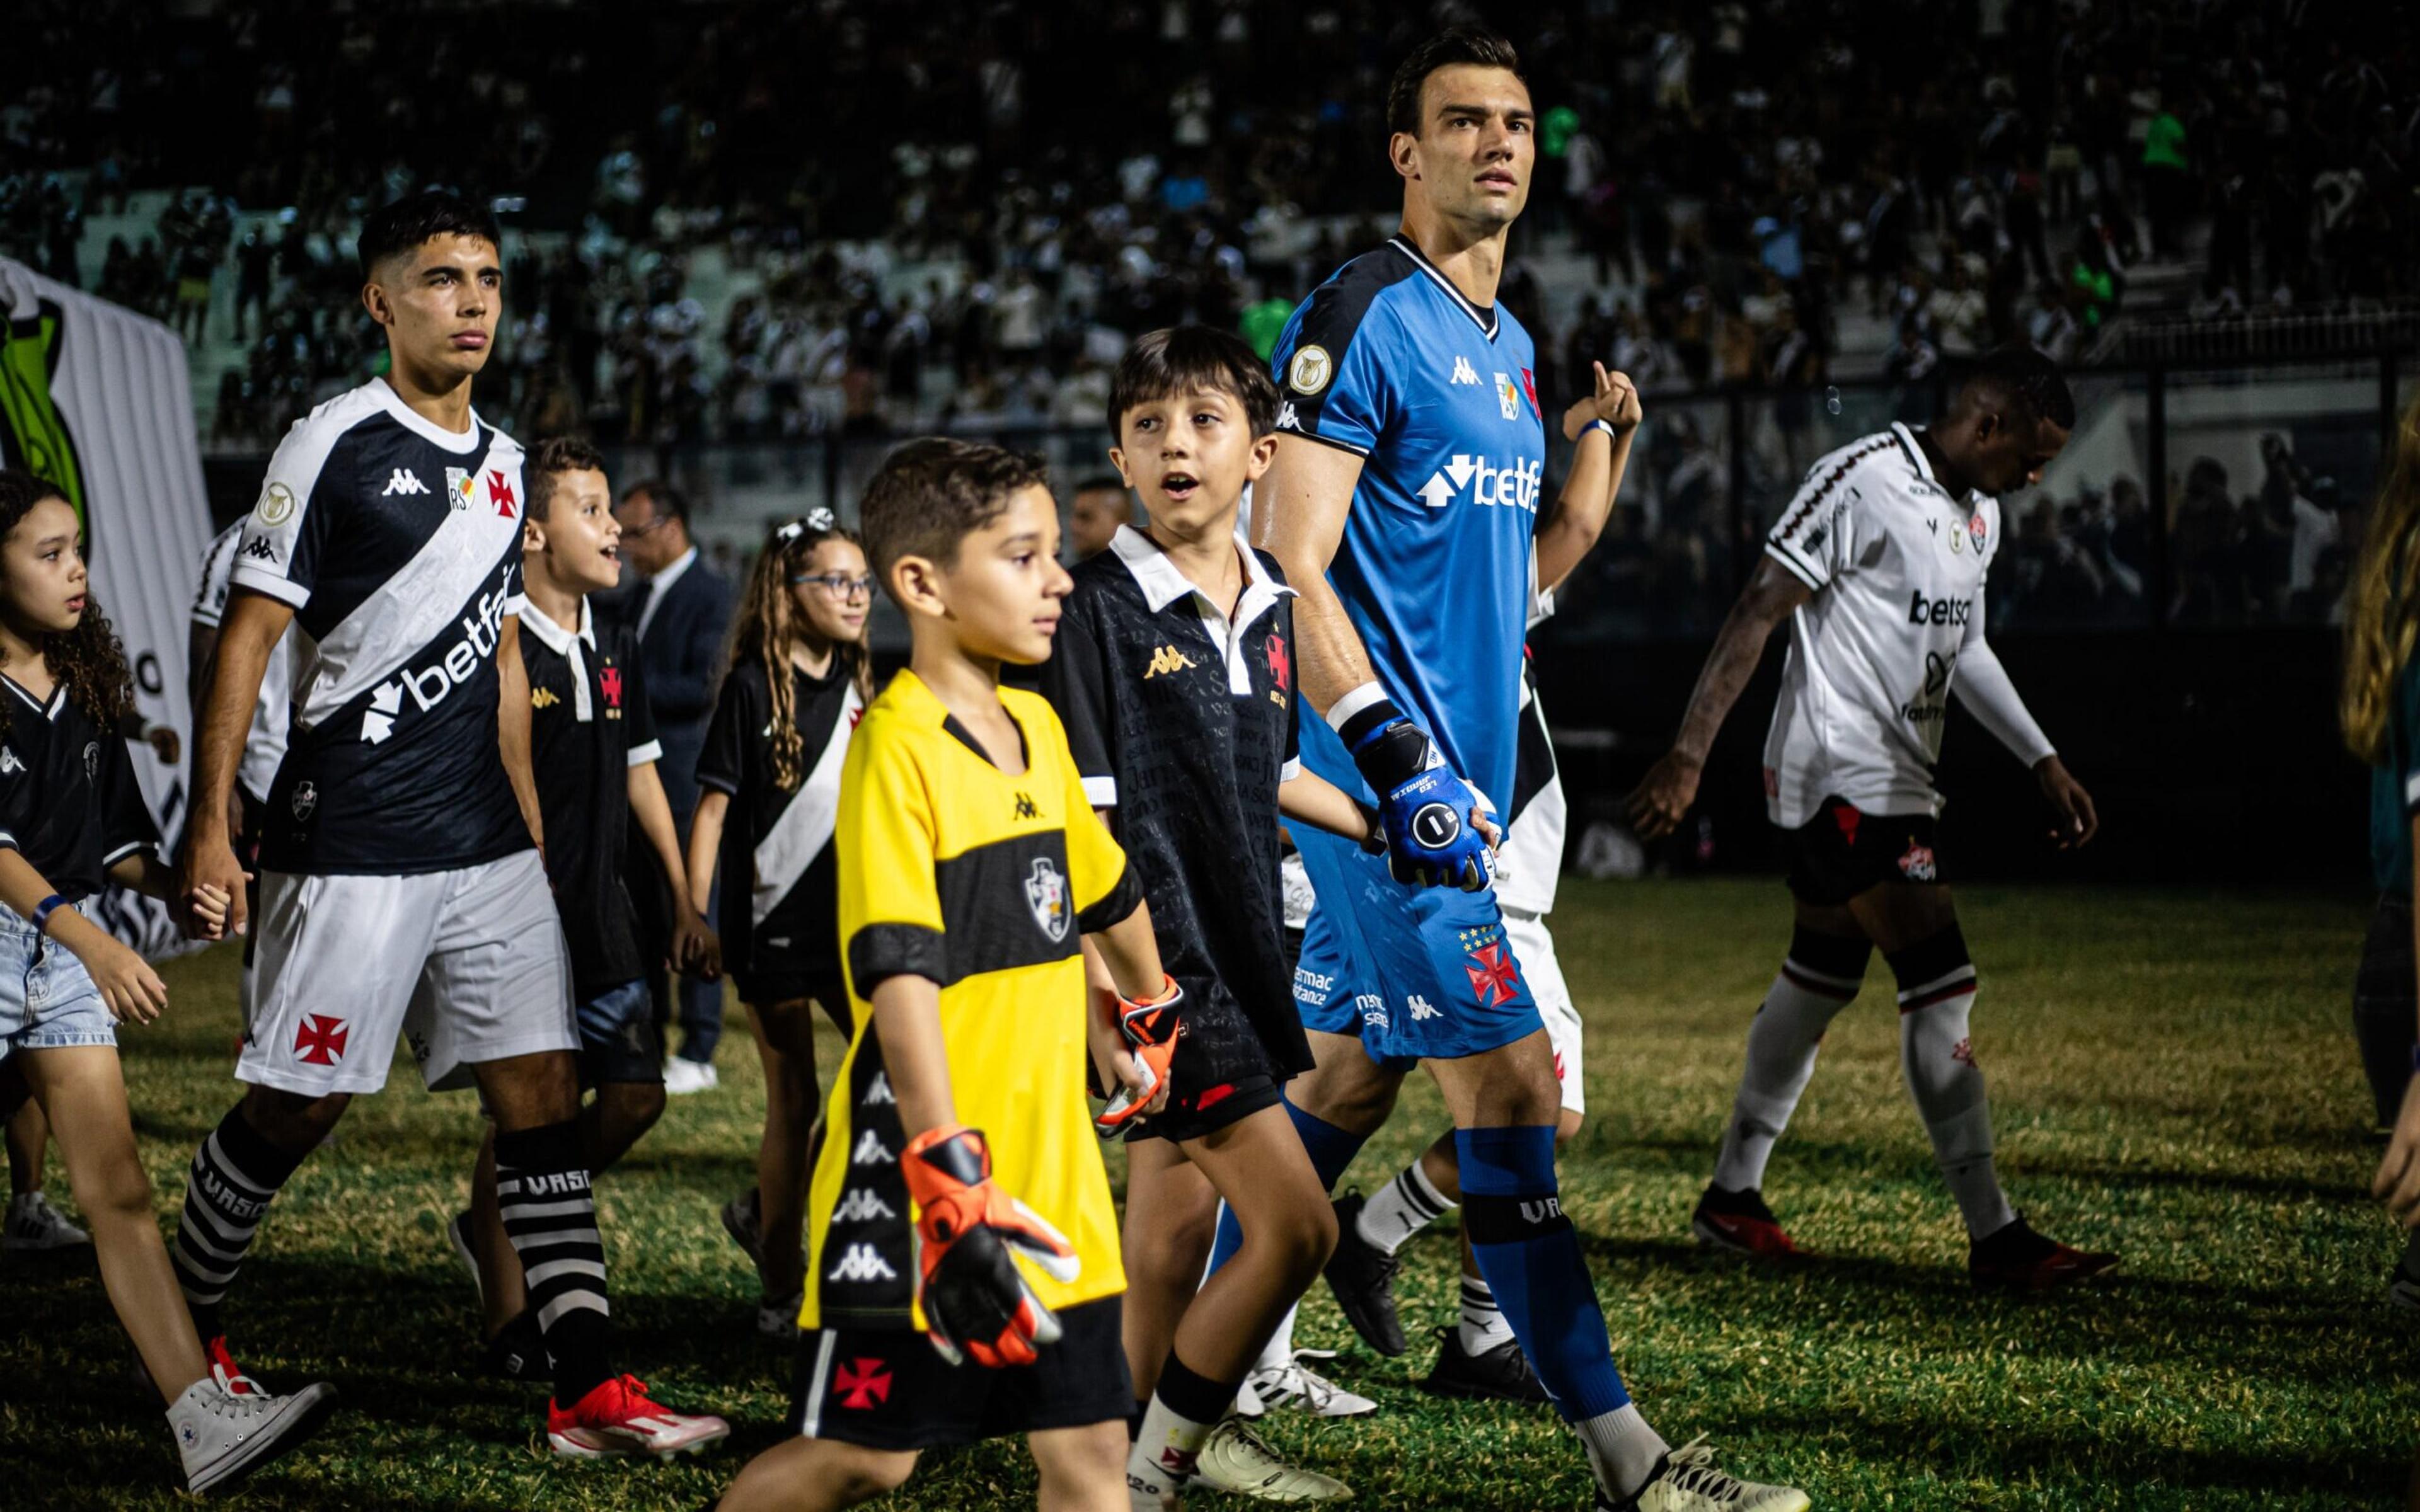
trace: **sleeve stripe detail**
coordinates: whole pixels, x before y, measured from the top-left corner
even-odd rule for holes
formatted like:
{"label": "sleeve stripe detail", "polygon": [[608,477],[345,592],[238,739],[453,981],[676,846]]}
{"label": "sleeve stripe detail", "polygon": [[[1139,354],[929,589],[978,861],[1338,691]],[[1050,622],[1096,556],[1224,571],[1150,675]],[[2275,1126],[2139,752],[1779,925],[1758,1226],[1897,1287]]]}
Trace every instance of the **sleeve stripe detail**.
{"label": "sleeve stripe detail", "polygon": [[273,573],[239,563],[232,575],[232,587],[260,594],[298,609],[306,605],[310,597],[310,590]]}
{"label": "sleeve stripe detail", "polygon": [[18,842],[12,832],[5,830],[0,830],[0,848],[18,849]]}
{"label": "sleeve stripe detail", "polygon": [[1292,781],[1302,775],[1304,769],[1302,760],[1298,756],[1286,761],[1280,770],[1280,782]]}
{"label": "sleeve stripe detail", "polygon": [[1797,554],[1790,550],[1778,539],[1766,542],[1766,555],[1780,563],[1811,591],[1821,592],[1823,582],[1811,567],[1803,564]]}
{"label": "sleeve stripe detail", "polygon": [[947,948],[942,932],[920,926],[892,923],[861,926],[847,943],[847,964],[852,990],[857,996],[870,1002],[878,984],[892,977],[905,975],[922,976],[945,987],[951,980],[947,965]]}
{"label": "sleeve stripe detail", "polygon": [[1793,534],[1812,518],[1819,507],[1855,467],[1868,456],[1899,444],[1896,433],[1885,433],[1869,440],[1843,457],[1817,484],[1811,473],[1808,482],[1814,486],[1804,489],[1792,509],[1771,532],[1770,539],[1777,541]]}
{"label": "sleeve stripe detail", "polygon": [[154,841],[137,840],[121,845],[104,856],[102,865],[104,870],[131,855],[154,848]]}
{"label": "sleeve stripe detail", "polygon": [[1338,439],[1321,435],[1307,429],[1290,428],[1279,430],[1276,434],[1308,440],[1345,452],[1351,455],[1365,458],[1372,454],[1369,450]]}
{"label": "sleeve stripe detail", "polygon": [[1087,776],[1080,779],[1087,801],[1094,808],[1112,808],[1118,804],[1118,788],[1115,777],[1096,777]]}
{"label": "sleeve stripe detail", "polygon": [[1141,886],[1130,863],[1121,873],[1118,881],[1108,893],[1091,906],[1078,912],[1078,924],[1079,933],[1089,934],[1102,932],[1126,920],[1144,901]]}
{"label": "sleeve stripe detail", "polygon": [[703,772],[695,773],[695,779],[700,787],[721,793],[734,797],[737,796],[738,789],[736,780],[719,775]]}
{"label": "sleeve stripe detail", "polygon": [[662,756],[662,748],[659,741],[648,741],[643,745],[629,748],[628,755],[628,764],[633,767],[659,761]]}

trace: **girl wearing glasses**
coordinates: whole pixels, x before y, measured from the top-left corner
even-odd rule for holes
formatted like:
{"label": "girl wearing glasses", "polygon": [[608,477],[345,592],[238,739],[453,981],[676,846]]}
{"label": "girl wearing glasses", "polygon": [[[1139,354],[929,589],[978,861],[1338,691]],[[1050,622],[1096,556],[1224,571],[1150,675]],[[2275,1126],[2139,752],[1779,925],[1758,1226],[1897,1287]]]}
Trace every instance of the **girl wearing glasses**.
{"label": "girl wearing glasses", "polygon": [[693,899],[705,900],[721,867],[724,961],[748,1013],[768,1086],[768,1114],[758,1159],[758,1186],[724,1207],[724,1226],[755,1261],[763,1287],[758,1328],[768,1335],[794,1335],[802,1285],[801,1224],[809,1173],[809,1140],[818,1105],[810,1004],[819,1005],[846,1032],[847,999],[842,986],[832,841],[843,756],[872,688],[866,633],[873,583],[861,544],[825,508],[773,529],[757,557],[732,627],[725,673],[695,775],[702,794],[690,828],[687,879]]}

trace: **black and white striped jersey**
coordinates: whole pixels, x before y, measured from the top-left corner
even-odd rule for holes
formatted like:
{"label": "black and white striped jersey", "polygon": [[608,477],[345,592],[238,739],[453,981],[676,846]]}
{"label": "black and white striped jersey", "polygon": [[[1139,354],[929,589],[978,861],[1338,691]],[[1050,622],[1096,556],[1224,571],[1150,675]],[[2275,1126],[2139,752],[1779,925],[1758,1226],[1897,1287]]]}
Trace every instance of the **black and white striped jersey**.
{"label": "black and white striped jersey", "polygon": [[301,874],[415,874],[478,865],[532,846],[499,752],[497,643],[504,621],[520,610],[522,450],[473,413],[468,432],[449,433],[408,408],[383,379],[375,379],[318,407],[291,429],[272,458],[261,498],[244,527],[231,579],[236,589],[270,595],[294,607],[295,674],[290,745],[267,799],[261,862],[268,870]]}
{"label": "black and white striped jersey", "polygon": [[[293,635],[282,636],[272,649],[261,685],[236,779],[247,804],[256,810],[262,806],[287,749],[293,695]],[[220,533],[205,551],[203,577],[191,617],[195,624],[215,629],[222,625],[231,593],[232,572],[247,522],[241,519]]]}
{"label": "black and white striped jersey", "polygon": [[97,723],[71,697],[64,681],[40,699],[0,672],[0,706],[6,710],[5,728],[0,728],[0,847],[16,850],[55,892],[75,903],[101,892],[108,867],[138,850],[157,849],[160,836],[138,783],[124,738]]}

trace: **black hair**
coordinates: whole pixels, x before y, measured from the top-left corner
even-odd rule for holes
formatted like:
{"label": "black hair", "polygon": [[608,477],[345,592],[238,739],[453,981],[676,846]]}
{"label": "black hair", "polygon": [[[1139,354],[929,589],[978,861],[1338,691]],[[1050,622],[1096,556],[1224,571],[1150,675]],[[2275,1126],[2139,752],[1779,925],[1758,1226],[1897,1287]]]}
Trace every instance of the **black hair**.
{"label": "black hair", "polygon": [[605,460],[601,453],[587,441],[576,438],[557,437],[542,440],[529,455],[524,469],[526,492],[525,518],[544,525],[548,520],[551,497],[561,473],[582,471],[604,471]]}
{"label": "black hair", "polygon": [[1243,406],[1253,438],[1273,432],[1279,398],[1273,381],[1250,347],[1237,336],[1207,326],[1193,325],[1151,331],[1132,343],[1112,375],[1108,409],[1111,438],[1117,440],[1125,414],[1141,404],[1204,392],[1225,393]]}
{"label": "black hair", "polygon": [[650,500],[656,514],[678,519],[686,530],[690,518],[690,504],[684,493],[666,478],[650,478],[630,486],[622,496],[626,503],[643,496]]}
{"label": "black hair", "polygon": [[2063,374],[2048,356],[2034,347],[2011,345],[1995,348],[1979,359],[1959,389],[1960,405],[1973,405],[1995,396],[2034,421],[2044,421],[2071,431],[2077,415],[2072,393]]}
{"label": "black hair", "polygon": [[873,573],[889,592],[891,568],[904,556],[921,556],[946,566],[954,562],[961,541],[1003,515],[1014,494],[1029,486],[1048,487],[1047,466],[1041,456],[990,444],[930,436],[907,442],[891,453],[869,484],[861,510],[861,528]]}
{"label": "black hair", "polygon": [[[133,708],[132,682],[121,642],[88,584],[84,610],[72,629],[41,634],[39,645],[49,669],[74,702],[97,724],[108,730],[118,725]],[[0,540],[13,531],[37,505],[52,498],[72,505],[64,489],[47,480],[18,469],[0,469]],[[0,735],[8,730],[8,711],[0,704]]]}
{"label": "black hair", "polygon": [[1390,79],[1387,98],[1388,131],[1418,135],[1420,129],[1420,93],[1427,77],[1444,68],[1466,65],[1503,69],[1523,79],[1517,51],[1508,39],[1495,33],[1475,27],[1454,27],[1435,35],[1416,47],[1401,63]]}
{"label": "black hair", "polygon": [[431,190],[409,195],[369,212],[363,221],[355,247],[364,277],[374,277],[377,265],[395,255],[414,250],[440,235],[481,237],[502,251],[501,228],[493,213],[484,205],[446,191]]}

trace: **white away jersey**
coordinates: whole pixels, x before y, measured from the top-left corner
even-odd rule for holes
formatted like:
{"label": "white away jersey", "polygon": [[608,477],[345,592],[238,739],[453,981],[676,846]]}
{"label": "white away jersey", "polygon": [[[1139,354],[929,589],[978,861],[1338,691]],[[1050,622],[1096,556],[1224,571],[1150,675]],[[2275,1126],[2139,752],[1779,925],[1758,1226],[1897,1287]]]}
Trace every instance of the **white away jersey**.
{"label": "white away jersey", "polygon": [[1912,432],[1897,424],[1820,459],[1766,539],[1765,552],[1815,593],[1793,615],[1784,675],[1763,756],[1769,815],[1777,825],[1795,829],[1811,820],[1827,795],[1874,813],[1938,813],[1941,800],[1931,781],[1951,684],[1961,655],[1983,644],[1985,578],[2002,533],[1997,501],[1975,491],[1956,500],[1938,483]]}
{"label": "white away jersey", "polygon": [[[293,694],[293,635],[283,635],[273,646],[262,681],[236,779],[247,804],[258,809],[263,803],[287,749]],[[202,579],[191,618],[196,623],[215,629],[223,624],[230,594],[232,569],[247,521],[240,520],[214,538],[206,551]]]}
{"label": "white away jersey", "polygon": [[[1513,790],[1504,819],[1505,834],[1495,859],[1496,887],[1501,908],[1543,918],[1553,910],[1566,837],[1567,809],[1551,739],[1525,648]],[[1533,630],[1555,611],[1554,589],[1535,589],[1536,565],[1532,558],[1533,593],[1527,628]]]}
{"label": "white away jersey", "polygon": [[292,606],[295,667],[289,747],[267,798],[261,864],[270,871],[306,874],[413,874],[480,865],[532,846],[500,755],[496,655],[503,621],[520,610],[522,449],[473,414],[469,432],[449,433],[409,409],[383,379],[374,379],[316,409],[291,429],[271,460],[262,497],[244,527],[231,577],[234,588],[267,594]]}

